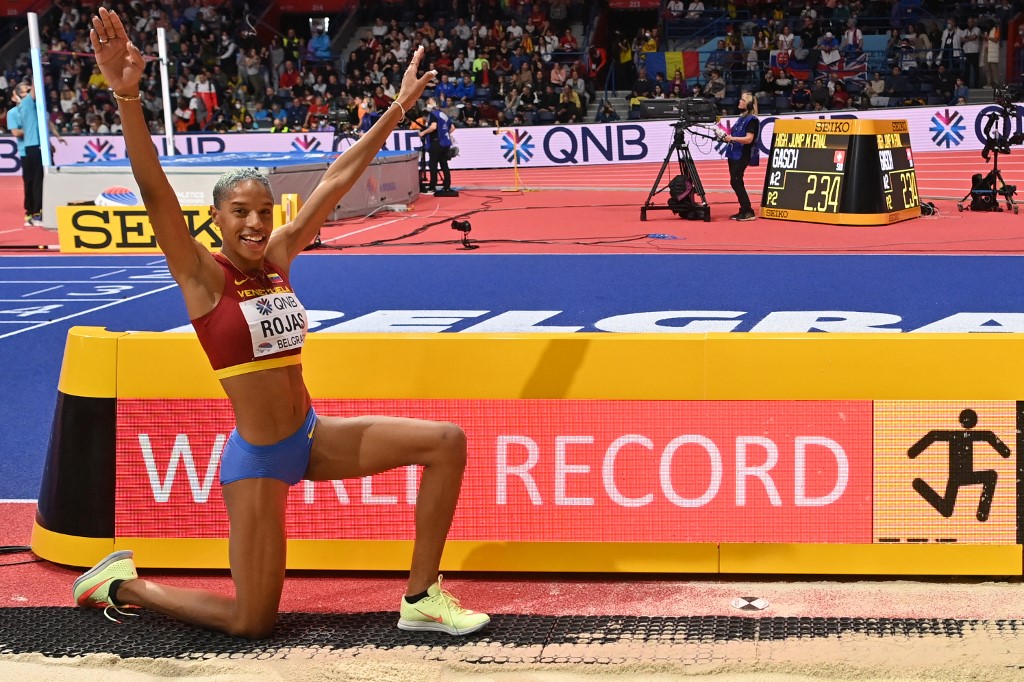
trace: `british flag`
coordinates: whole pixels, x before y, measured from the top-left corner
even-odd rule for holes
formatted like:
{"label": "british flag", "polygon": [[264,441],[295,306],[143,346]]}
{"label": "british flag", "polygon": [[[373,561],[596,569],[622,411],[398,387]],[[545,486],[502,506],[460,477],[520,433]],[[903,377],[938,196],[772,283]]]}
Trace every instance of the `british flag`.
{"label": "british flag", "polygon": [[838,78],[847,82],[856,81],[863,83],[867,82],[868,68],[868,53],[862,53],[855,56],[843,57],[829,65],[821,61],[817,66],[818,72],[827,76],[835,72]]}
{"label": "british flag", "polygon": [[771,66],[778,72],[785,71],[794,79],[800,79],[809,82],[819,75],[827,76],[832,73],[836,73],[839,78],[849,83],[854,80],[864,84],[868,79],[868,53],[863,53],[857,56],[843,57],[831,64],[827,64],[822,61],[818,62],[813,70],[808,62],[796,59],[789,53],[785,51],[771,51]]}

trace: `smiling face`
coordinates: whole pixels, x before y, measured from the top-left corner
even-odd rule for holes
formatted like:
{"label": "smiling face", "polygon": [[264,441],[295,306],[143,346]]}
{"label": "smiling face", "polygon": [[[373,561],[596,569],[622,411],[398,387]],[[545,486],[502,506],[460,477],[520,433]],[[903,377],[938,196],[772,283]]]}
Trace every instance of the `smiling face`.
{"label": "smiling face", "polygon": [[260,267],[273,227],[274,200],[271,192],[265,183],[255,179],[243,179],[226,187],[220,197],[215,197],[216,205],[211,207],[211,216],[214,223],[220,227],[223,240],[223,250],[229,258],[240,266]]}

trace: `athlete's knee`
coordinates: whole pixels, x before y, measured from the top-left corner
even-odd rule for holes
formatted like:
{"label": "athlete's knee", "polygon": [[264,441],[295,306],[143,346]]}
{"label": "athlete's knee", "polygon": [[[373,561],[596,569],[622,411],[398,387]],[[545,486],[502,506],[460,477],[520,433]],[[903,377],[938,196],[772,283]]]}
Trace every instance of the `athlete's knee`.
{"label": "athlete's knee", "polygon": [[269,638],[274,628],[276,621],[276,614],[269,617],[241,617],[233,620],[228,629],[228,633],[232,636],[253,640],[257,640]]}
{"label": "athlete's knee", "polygon": [[439,424],[441,449],[444,454],[447,463],[457,465],[461,467],[465,467],[467,456],[467,437],[465,431],[458,424],[444,422]]}

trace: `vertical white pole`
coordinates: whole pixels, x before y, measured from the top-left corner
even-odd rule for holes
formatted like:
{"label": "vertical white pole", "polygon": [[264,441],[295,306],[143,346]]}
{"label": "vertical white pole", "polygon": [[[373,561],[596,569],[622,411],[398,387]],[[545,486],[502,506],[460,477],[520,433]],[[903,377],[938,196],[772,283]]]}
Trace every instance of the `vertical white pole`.
{"label": "vertical white pole", "polygon": [[165,28],[159,27],[157,31],[158,35],[158,44],[164,120],[165,136],[168,157],[175,155],[173,136],[174,130],[172,116],[172,108],[170,100],[170,90],[168,76],[168,54]]}
{"label": "vertical white pole", "polygon": [[45,90],[41,59],[41,44],[38,23],[38,15],[30,11],[27,15],[30,40],[30,53],[33,83],[42,161],[44,168],[52,165],[52,158],[50,150],[47,104],[47,94]]}

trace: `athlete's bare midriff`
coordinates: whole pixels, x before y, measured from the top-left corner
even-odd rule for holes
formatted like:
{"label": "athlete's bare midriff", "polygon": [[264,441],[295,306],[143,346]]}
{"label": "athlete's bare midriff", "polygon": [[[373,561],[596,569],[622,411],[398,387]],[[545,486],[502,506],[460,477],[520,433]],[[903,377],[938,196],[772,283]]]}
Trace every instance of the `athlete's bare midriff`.
{"label": "athlete's bare midriff", "polygon": [[232,404],[239,435],[252,445],[267,445],[275,443],[293,434],[303,424],[311,404],[311,400],[303,379],[301,364],[253,372],[223,379],[221,384]]}

